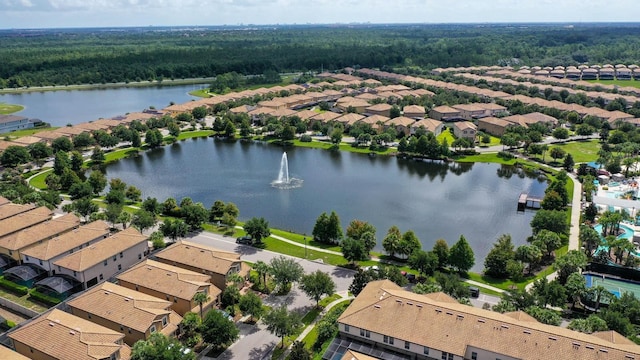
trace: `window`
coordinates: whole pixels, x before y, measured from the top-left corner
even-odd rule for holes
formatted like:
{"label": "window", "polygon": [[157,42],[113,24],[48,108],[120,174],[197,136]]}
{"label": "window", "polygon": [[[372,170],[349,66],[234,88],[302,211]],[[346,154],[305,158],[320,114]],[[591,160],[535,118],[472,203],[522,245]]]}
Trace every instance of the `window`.
{"label": "window", "polygon": [[344,326],[344,330],[347,332],[349,332],[349,325],[345,324]]}
{"label": "window", "polygon": [[394,338],[386,335],[384,335],[383,340],[383,342],[388,344],[393,345],[394,343]]}
{"label": "window", "polygon": [[39,265],[43,265],[43,261],[41,260],[39,260]]}
{"label": "window", "polygon": [[450,353],[448,355],[448,360],[454,360],[454,354]]}
{"label": "window", "polygon": [[476,352],[472,352],[471,357],[472,360],[477,360],[477,354]]}
{"label": "window", "polygon": [[131,334],[132,333],[132,329],[130,328],[128,328],[128,333]]}
{"label": "window", "polygon": [[77,276],[77,272],[75,271],[73,271],[73,275],[76,276]]}
{"label": "window", "polygon": [[138,259],[140,260],[142,258],[142,254],[138,254]]}
{"label": "window", "polygon": [[162,319],[162,324],[164,328],[168,323],[168,319],[167,316],[164,316]]}
{"label": "window", "polygon": [[407,341],[405,341],[404,348],[408,350],[410,349],[411,343]]}
{"label": "window", "polygon": [[137,285],[135,285],[135,290],[138,291],[139,290],[139,286]]}
{"label": "window", "polygon": [[27,256],[25,256],[25,260],[28,261],[29,261],[29,257]]}
{"label": "window", "polygon": [[108,262],[108,260],[104,260],[103,265],[106,266],[107,266]]}
{"label": "window", "polygon": [[123,252],[120,252],[119,255],[120,258],[123,258]]}
{"label": "window", "polygon": [[170,301],[170,296],[168,295],[166,295],[166,300],[169,301]]}
{"label": "window", "polygon": [[87,314],[89,319],[93,318],[91,317],[93,316],[89,313]]}
{"label": "window", "polygon": [[174,296],[174,303],[177,303],[178,301],[177,297]]}
{"label": "window", "polygon": [[11,250],[9,250],[9,255],[12,255],[13,253],[13,251]]}
{"label": "window", "polygon": [[102,281],[103,279],[103,274],[100,274],[99,276],[99,280]]}
{"label": "window", "polygon": [[120,264],[118,264],[118,270],[119,272],[122,268],[122,265]]}
{"label": "window", "polygon": [[114,263],[117,259],[117,257],[115,254],[113,257],[113,258]]}
{"label": "window", "polygon": [[155,324],[151,326],[150,329],[150,333],[152,333],[156,332],[156,328]]}
{"label": "window", "polygon": [[426,347],[424,347],[423,350],[423,354],[425,355],[429,355],[429,352],[430,348]]}

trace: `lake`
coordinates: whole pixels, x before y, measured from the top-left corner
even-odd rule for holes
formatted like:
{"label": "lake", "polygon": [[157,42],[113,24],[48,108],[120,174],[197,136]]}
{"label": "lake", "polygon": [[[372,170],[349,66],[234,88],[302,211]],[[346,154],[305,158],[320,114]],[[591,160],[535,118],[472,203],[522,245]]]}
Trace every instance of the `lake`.
{"label": "lake", "polygon": [[259,142],[229,141],[207,138],[185,141],[143,153],[136,157],[121,160],[107,167],[107,178],[118,178],[141,189],[144,197],[156,197],[160,202],[171,196],[179,201],[188,196],[209,208],[215,200],[235,203],[240,210],[240,220],[246,220],[252,217],[265,217],[273,227],[311,235],[316,219],[323,212],[336,211],[345,229],[353,218],[370,222],[377,228],[378,250],[382,249],[380,244],[390,226],[397,225],[402,232],[412,229],[421,240],[424,249],[431,249],[437,239],[443,238],[452,246],[462,233],[472,246],[476,256],[475,272],[482,270],[484,258],[499,235],[510,233],[516,245],[526,243],[525,238],[531,235],[530,222],[535,212],[516,213],[518,195],[523,192],[542,196],[547,185],[545,181],[534,175],[525,174],[522,170],[497,164],[434,163],[378,156],[304,148],[287,148],[290,176],[303,179],[303,187],[285,190],[274,188],[269,184],[278,177],[283,148]]}
{"label": "lake", "polygon": [[66,90],[31,92],[11,94],[0,94],[0,102],[23,105],[26,109],[14,114],[31,118],[35,118],[49,123],[53,126],[63,126],[105,118],[109,118],[131,112],[139,112],[151,106],[160,109],[169,106],[170,102],[183,103],[198,98],[188,94],[188,92],[206,87],[205,85],[180,85],[173,86],[126,87],[120,88],[77,90]]}

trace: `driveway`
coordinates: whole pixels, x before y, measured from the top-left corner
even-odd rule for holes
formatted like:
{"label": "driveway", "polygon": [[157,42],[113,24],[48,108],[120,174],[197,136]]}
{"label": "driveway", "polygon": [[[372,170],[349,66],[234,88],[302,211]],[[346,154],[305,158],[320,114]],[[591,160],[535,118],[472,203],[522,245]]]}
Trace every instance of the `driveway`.
{"label": "driveway", "polygon": [[[234,238],[205,232],[186,238],[186,240],[215,247],[222,250],[231,251],[241,254],[243,260],[254,262],[261,260],[268,263],[273,257],[284,256],[293,259],[301,265],[306,273],[321,270],[331,275],[336,285],[336,291],[346,291],[351,283],[355,272],[350,270],[303,259],[295,258],[265,250],[258,249],[251,246],[236,244]],[[280,339],[268,332],[263,324],[251,325],[238,323],[240,338],[217,358],[226,360],[237,359],[260,360],[269,358],[273,348],[280,343]],[[291,311],[297,311],[304,315],[315,303],[306,296],[295,284],[288,295],[280,296],[270,295],[263,300],[264,304],[273,307],[284,305]]]}

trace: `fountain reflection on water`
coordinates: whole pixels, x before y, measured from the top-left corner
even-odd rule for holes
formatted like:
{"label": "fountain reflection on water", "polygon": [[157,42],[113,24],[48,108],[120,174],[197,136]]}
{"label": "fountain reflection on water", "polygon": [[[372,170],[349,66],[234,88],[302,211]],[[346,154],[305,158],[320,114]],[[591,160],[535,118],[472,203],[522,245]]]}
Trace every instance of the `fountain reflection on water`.
{"label": "fountain reflection on water", "polygon": [[284,152],[281,159],[279,174],[277,179],[271,182],[272,187],[280,189],[288,189],[297,188],[302,186],[303,180],[292,177],[289,176],[288,161],[287,154],[288,153]]}

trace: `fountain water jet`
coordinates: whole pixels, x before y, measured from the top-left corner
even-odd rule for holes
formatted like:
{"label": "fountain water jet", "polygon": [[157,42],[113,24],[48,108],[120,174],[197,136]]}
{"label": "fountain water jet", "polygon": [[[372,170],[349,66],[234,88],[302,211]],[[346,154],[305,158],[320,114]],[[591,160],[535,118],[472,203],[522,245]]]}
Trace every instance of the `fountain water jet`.
{"label": "fountain water jet", "polygon": [[288,161],[287,154],[285,151],[282,156],[280,164],[280,168],[278,178],[271,183],[272,186],[281,189],[289,189],[294,188],[301,187],[303,180],[295,178],[289,176]]}

